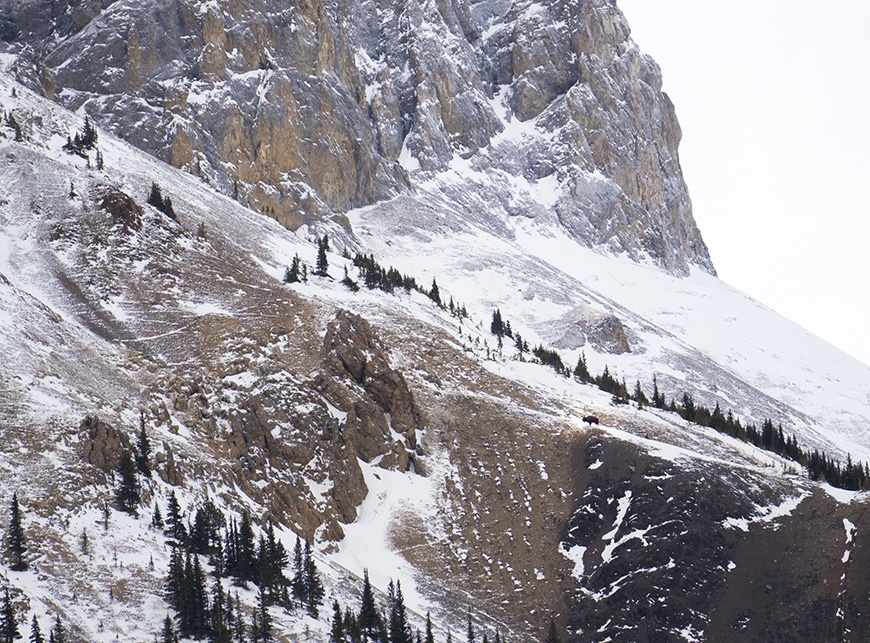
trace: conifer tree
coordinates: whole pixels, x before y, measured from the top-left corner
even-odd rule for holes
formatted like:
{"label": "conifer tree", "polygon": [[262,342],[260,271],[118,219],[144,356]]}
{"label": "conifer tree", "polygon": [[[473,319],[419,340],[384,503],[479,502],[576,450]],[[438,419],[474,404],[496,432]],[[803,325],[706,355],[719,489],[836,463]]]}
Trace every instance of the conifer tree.
{"label": "conifer tree", "polygon": [[333,605],[333,614],[330,632],[330,643],[344,643],[345,639],[345,630],[344,621],[341,608],[337,600],[334,600]]}
{"label": "conifer tree", "polygon": [[366,638],[374,640],[380,628],[380,620],[375,603],[373,591],[371,586],[367,569],[364,569],[363,590],[362,589],[361,605],[358,620],[359,626]]}
{"label": "conifer tree", "polygon": [[151,451],[150,441],[145,430],[144,412],[140,412],[140,429],[137,442],[137,449],[135,463],[138,470],[141,474],[147,478],[151,477],[150,459]]}
{"label": "conifer tree", "polygon": [[60,619],[60,615],[58,613],[56,616],[54,625],[49,635],[54,638],[54,643],[66,643],[66,630],[62,624]]}
{"label": "conifer tree", "polygon": [[585,358],[585,353],[581,351],[581,355],[578,357],[578,361],[573,372],[574,376],[579,379],[583,382],[587,382],[591,381],[591,377],[589,372],[587,366]]}
{"label": "conifer tree", "polygon": [[495,309],[492,314],[492,318],[490,330],[491,330],[492,334],[496,335],[500,337],[505,334],[505,329],[501,314],[499,309]]}
{"label": "conifer tree", "polygon": [[261,588],[258,597],[258,603],[252,614],[252,623],[251,638],[254,643],[268,643],[272,638],[272,621],[268,610],[264,594]]}
{"label": "conifer tree", "polygon": [[152,185],[150,193],[146,203],[162,211],[164,202],[160,186],[156,182],[152,182]]}
{"label": "conifer tree", "polygon": [[170,496],[165,523],[166,525],[165,535],[179,546],[185,543],[187,539],[186,529],[181,514],[181,510],[175,493],[173,490]]}
{"label": "conifer tree", "polygon": [[221,581],[219,577],[215,577],[213,595],[210,613],[209,639],[210,643],[230,643],[231,639],[231,633],[229,627],[229,619],[226,604],[226,600]]}
{"label": "conifer tree", "polygon": [[634,394],[634,398],[640,407],[648,405],[649,401],[646,397],[641,387],[639,380],[637,380],[635,389]]}
{"label": "conifer tree", "polygon": [[324,277],[328,276],[328,260],[327,256],[328,240],[328,236],[323,239],[318,238],[317,241],[318,251],[316,263],[315,275]]}
{"label": "conifer tree", "polygon": [[434,277],[433,278],[432,285],[428,294],[428,297],[439,306],[442,306],[442,302],[440,296],[440,291],[438,287],[437,283]]}
{"label": "conifer tree", "polygon": [[154,505],[154,510],[151,525],[156,529],[163,529],[164,523],[162,515],[160,511],[159,504],[156,499]]}
{"label": "conifer tree", "polygon": [[32,618],[31,626],[30,643],[44,643],[44,638],[41,632],[37,618],[35,613]]}
{"label": "conifer tree", "polygon": [[116,500],[120,509],[134,516],[138,516],[138,506],[140,502],[140,494],[139,485],[133,460],[129,451],[125,449],[121,454],[118,472],[120,476],[120,480],[119,485],[116,491]]}
{"label": "conifer tree", "polygon": [[322,602],[324,594],[324,588],[318,571],[312,555],[310,542],[306,541],[303,559],[303,580],[306,605],[310,614],[316,618],[318,615],[318,609]]}
{"label": "conifer tree", "polygon": [[22,522],[22,517],[17,496],[17,492],[14,492],[10,510],[10,520],[8,534],[8,556],[10,560],[10,568],[14,571],[24,571],[28,569],[28,565],[25,558],[25,554],[27,549]]}
{"label": "conifer tree", "polygon": [[300,281],[300,260],[297,253],[293,259],[290,267],[285,270],[284,281],[286,283],[296,283]]}
{"label": "conifer tree", "polygon": [[177,643],[177,637],[171,617],[167,614],[164,620],[160,641],[160,643]]}
{"label": "conifer tree", "polygon": [[391,596],[389,622],[389,637],[390,643],[412,643],[412,638],[405,607],[400,582],[397,582]]}
{"label": "conifer tree", "polygon": [[432,627],[431,618],[428,610],[426,615],[425,638],[425,643],[434,643],[434,637]]}
{"label": "conifer tree", "polygon": [[15,640],[21,637],[18,627],[15,610],[10,597],[9,589],[7,588],[5,592],[5,596],[2,608],[0,611],[0,643],[14,643]]}
{"label": "conifer tree", "polygon": [[235,616],[233,632],[233,643],[246,643],[247,639],[245,625],[241,610],[241,605],[238,593],[235,593]]}

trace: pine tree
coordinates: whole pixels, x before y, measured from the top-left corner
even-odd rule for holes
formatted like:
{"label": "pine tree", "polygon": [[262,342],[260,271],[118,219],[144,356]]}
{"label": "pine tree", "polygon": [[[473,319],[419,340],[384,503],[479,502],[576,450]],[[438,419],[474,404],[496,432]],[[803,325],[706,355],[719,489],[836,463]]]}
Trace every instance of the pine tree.
{"label": "pine tree", "polygon": [[44,643],[44,638],[41,632],[37,618],[35,613],[32,618],[30,639],[30,643]]}
{"label": "pine tree", "polygon": [[137,449],[135,463],[138,470],[141,474],[147,478],[151,477],[150,459],[151,451],[150,441],[145,430],[144,412],[140,412],[140,429],[137,442]]}
{"label": "pine tree", "polygon": [[17,496],[17,492],[14,492],[11,505],[9,529],[8,534],[8,556],[10,560],[10,568],[14,571],[24,571],[28,569],[28,565],[25,558],[25,553],[27,549],[25,539],[22,522],[22,518]]}
{"label": "pine tree", "polygon": [[389,637],[390,643],[412,643],[412,638],[405,607],[400,582],[397,582],[390,601],[389,630]]}
{"label": "pine tree", "polygon": [[491,333],[500,337],[505,334],[505,329],[501,314],[499,308],[493,311],[492,315],[491,328],[490,326]]}
{"label": "pine tree", "polygon": [[305,591],[305,602],[310,614],[316,618],[318,615],[318,609],[322,602],[324,594],[324,588],[318,571],[312,555],[310,542],[306,541],[303,559],[303,580]]}
{"label": "pine tree", "polygon": [[0,615],[0,643],[14,643],[15,639],[22,638],[19,632],[15,610],[10,597],[9,589],[7,588],[5,592],[5,597]]}
{"label": "pine tree", "polygon": [[66,643],[67,638],[66,635],[66,630],[62,624],[60,618],[59,614],[56,614],[55,622],[50,634],[54,639],[54,643]]}
{"label": "pine tree", "polygon": [[430,614],[427,610],[426,618],[425,635],[425,643],[434,643],[434,637],[433,633],[431,619]]}
{"label": "pine tree", "polygon": [[177,545],[181,545],[185,543],[187,539],[187,534],[181,514],[180,507],[175,492],[172,491],[169,500],[167,514],[165,522],[166,526],[165,534],[170,540],[174,541]]}
{"label": "pine tree", "polygon": [[337,600],[334,600],[333,607],[333,614],[330,633],[330,643],[344,643],[345,639],[345,630],[344,621],[341,608]]}
{"label": "pine tree", "polygon": [[475,639],[475,633],[472,622],[470,614],[469,613],[467,623],[467,643],[474,643]]}
{"label": "pine tree", "polygon": [[639,380],[637,380],[635,389],[634,394],[634,398],[640,407],[648,405],[649,401],[646,397],[641,387]]}
{"label": "pine tree", "polygon": [[358,620],[359,626],[366,638],[374,640],[380,627],[380,620],[375,603],[373,591],[371,586],[367,569],[364,569],[363,590],[362,589],[361,605]]}
{"label": "pine tree", "polygon": [[161,188],[156,182],[152,182],[152,185],[150,193],[146,203],[162,211],[164,204]]}
{"label": "pine tree", "polygon": [[209,639],[210,643],[230,643],[231,639],[231,633],[229,627],[229,618],[226,605],[226,600],[221,581],[218,576],[214,582],[212,605],[210,612],[210,616]]}
{"label": "pine tree", "polygon": [[305,594],[304,571],[303,556],[300,536],[299,538],[298,534],[294,548],[293,559],[294,573],[292,583],[292,589],[294,597],[301,602],[305,602]]}
{"label": "pine tree", "polygon": [[164,523],[161,511],[157,500],[155,500],[154,509],[151,525],[156,529],[162,530],[164,526]]}
{"label": "pine tree", "polygon": [[437,283],[434,277],[433,278],[432,285],[428,294],[428,297],[439,306],[442,306],[440,295],[440,291],[438,287]]}
{"label": "pine tree", "polygon": [[138,516],[138,506],[140,502],[140,494],[139,485],[133,460],[129,451],[125,449],[121,454],[118,472],[120,476],[120,482],[115,494],[118,505],[121,510],[134,516]]}
{"label": "pine tree", "polygon": [[233,631],[233,643],[246,643],[246,630],[244,620],[242,616],[240,598],[236,592],[235,599],[235,619]]}
{"label": "pine tree", "polygon": [[286,283],[296,283],[300,281],[300,260],[297,253],[293,259],[290,267],[285,270],[284,281]]}
{"label": "pine tree", "polygon": [[585,358],[585,353],[581,352],[581,354],[578,358],[578,361],[573,372],[574,376],[579,379],[583,382],[587,382],[591,381],[591,377],[589,372],[587,366]]}
{"label": "pine tree", "polygon": [[161,634],[160,643],[177,643],[177,637],[171,617],[167,614],[164,620],[162,633]]}
{"label": "pine tree", "polygon": [[239,527],[237,544],[237,553],[236,568],[232,574],[236,580],[240,582],[244,585],[249,581],[256,582],[259,576],[256,566],[254,535],[249,515],[247,511],[243,511],[242,518]]}
{"label": "pine tree", "polygon": [[324,277],[328,276],[328,260],[327,255],[328,237],[324,237],[324,239],[317,238],[318,251],[316,263],[315,275]]}
{"label": "pine tree", "polygon": [[80,549],[82,554],[89,556],[90,554],[90,540],[86,529],[83,529],[80,539]]}
{"label": "pine tree", "polygon": [[258,595],[258,603],[252,614],[252,630],[251,634],[253,642],[268,643],[272,638],[272,622],[262,588]]}

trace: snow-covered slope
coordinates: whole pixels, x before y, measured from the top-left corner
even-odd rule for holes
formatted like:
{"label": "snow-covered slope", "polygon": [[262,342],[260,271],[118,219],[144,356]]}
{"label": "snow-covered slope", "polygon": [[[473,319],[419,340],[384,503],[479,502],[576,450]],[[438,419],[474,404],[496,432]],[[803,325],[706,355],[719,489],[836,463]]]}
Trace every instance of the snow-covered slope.
{"label": "snow-covered slope", "polygon": [[[0,77],[0,104],[20,125],[24,141],[5,120],[0,143],[0,337],[3,365],[0,498],[17,491],[25,509],[31,571],[4,570],[24,618],[47,621],[57,612],[86,640],[152,640],[169,608],[160,595],[169,560],[164,537],[149,527],[151,506],[175,492],[186,510],[210,497],[231,517],[247,509],[261,527],[272,519],[289,549],[296,533],[314,539],[329,598],[355,609],[364,568],[382,593],[391,577],[400,579],[417,628],[430,610],[439,642],[460,635],[468,618],[491,635],[498,629],[510,639],[542,636],[551,615],[569,640],[724,640],[736,629],[761,641],[770,622],[795,641],[814,631],[790,613],[800,605],[827,629],[866,634],[868,623],[858,605],[867,589],[866,497],[811,483],[796,464],[662,411],[612,404],[610,395],[498,348],[488,326],[495,306],[530,343],[542,342],[574,361],[583,350],[594,373],[605,366],[649,389],[653,374],[669,397],[685,391],[755,421],[769,416],[796,433],[804,444],[862,457],[869,445],[857,426],[867,415],[868,370],[703,272],[677,279],[650,265],[585,249],[555,228],[545,207],[534,219],[511,215],[496,204],[535,197],[529,182],[489,186],[460,164],[421,181],[416,193],[350,213],[353,230],[328,224],[294,233],[101,131],[97,144],[106,166],[62,151],[67,135],[82,130],[82,120]],[[154,476],[138,520],[112,510],[109,530],[100,525],[103,502],[113,496],[113,460],[142,417],[155,445]],[[437,278],[442,298],[466,305],[470,318],[459,319],[420,292],[351,291],[338,280],[357,271],[342,251],[367,251],[427,285]],[[320,619],[271,607],[280,640],[327,640],[326,603]],[[294,255],[315,266],[314,234],[329,231],[329,277],[288,285],[281,280]],[[154,181],[171,197],[178,222],[144,203]],[[250,588],[239,592],[247,610],[257,597]],[[758,551],[789,553],[785,565]],[[81,532],[92,538],[90,556],[81,550]],[[583,425],[585,414],[598,417],[599,427]],[[114,428],[82,419],[96,415]],[[632,352],[622,351],[619,327]],[[849,388],[828,386],[839,377]]]}

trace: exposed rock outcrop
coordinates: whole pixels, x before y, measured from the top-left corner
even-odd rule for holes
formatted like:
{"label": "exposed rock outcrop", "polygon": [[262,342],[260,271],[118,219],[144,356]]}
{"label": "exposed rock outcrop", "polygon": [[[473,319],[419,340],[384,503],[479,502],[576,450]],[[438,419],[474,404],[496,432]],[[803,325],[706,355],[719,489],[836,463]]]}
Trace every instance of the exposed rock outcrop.
{"label": "exposed rock outcrop", "polygon": [[[0,3],[0,34],[19,55],[19,77],[75,109],[82,108],[106,128],[292,227],[399,194],[423,177],[445,170],[455,158],[471,159],[488,180],[509,176],[520,181],[551,180],[545,211],[584,245],[604,245],[637,258],[649,256],[670,272],[685,274],[692,263],[713,272],[707,250],[695,225],[678,161],[679,126],[656,64],[635,47],[622,14],[611,0],[594,0],[503,3],[496,0],[410,3],[400,0],[378,2],[314,0],[291,8],[276,0],[250,2],[181,0],[128,3],[33,0]],[[543,206],[532,197],[526,205],[507,195],[498,199],[511,214],[526,214]],[[523,137],[511,134],[518,120],[526,123]]]}

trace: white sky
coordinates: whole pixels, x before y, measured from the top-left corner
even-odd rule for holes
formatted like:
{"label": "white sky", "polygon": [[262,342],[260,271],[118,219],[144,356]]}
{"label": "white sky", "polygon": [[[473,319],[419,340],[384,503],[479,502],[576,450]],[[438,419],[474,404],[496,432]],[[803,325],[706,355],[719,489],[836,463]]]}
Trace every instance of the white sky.
{"label": "white sky", "polygon": [[698,223],[721,278],[870,365],[870,255],[867,245],[870,234],[870,108],[870,43],[867,39],[870,1],[834,0],[824,3],[801,0],[733,0],[727,3],[692,0],[617,0],[641,49],[654,57],[663,69],[664,89],[673,100],[683,132],[680,157]]}

